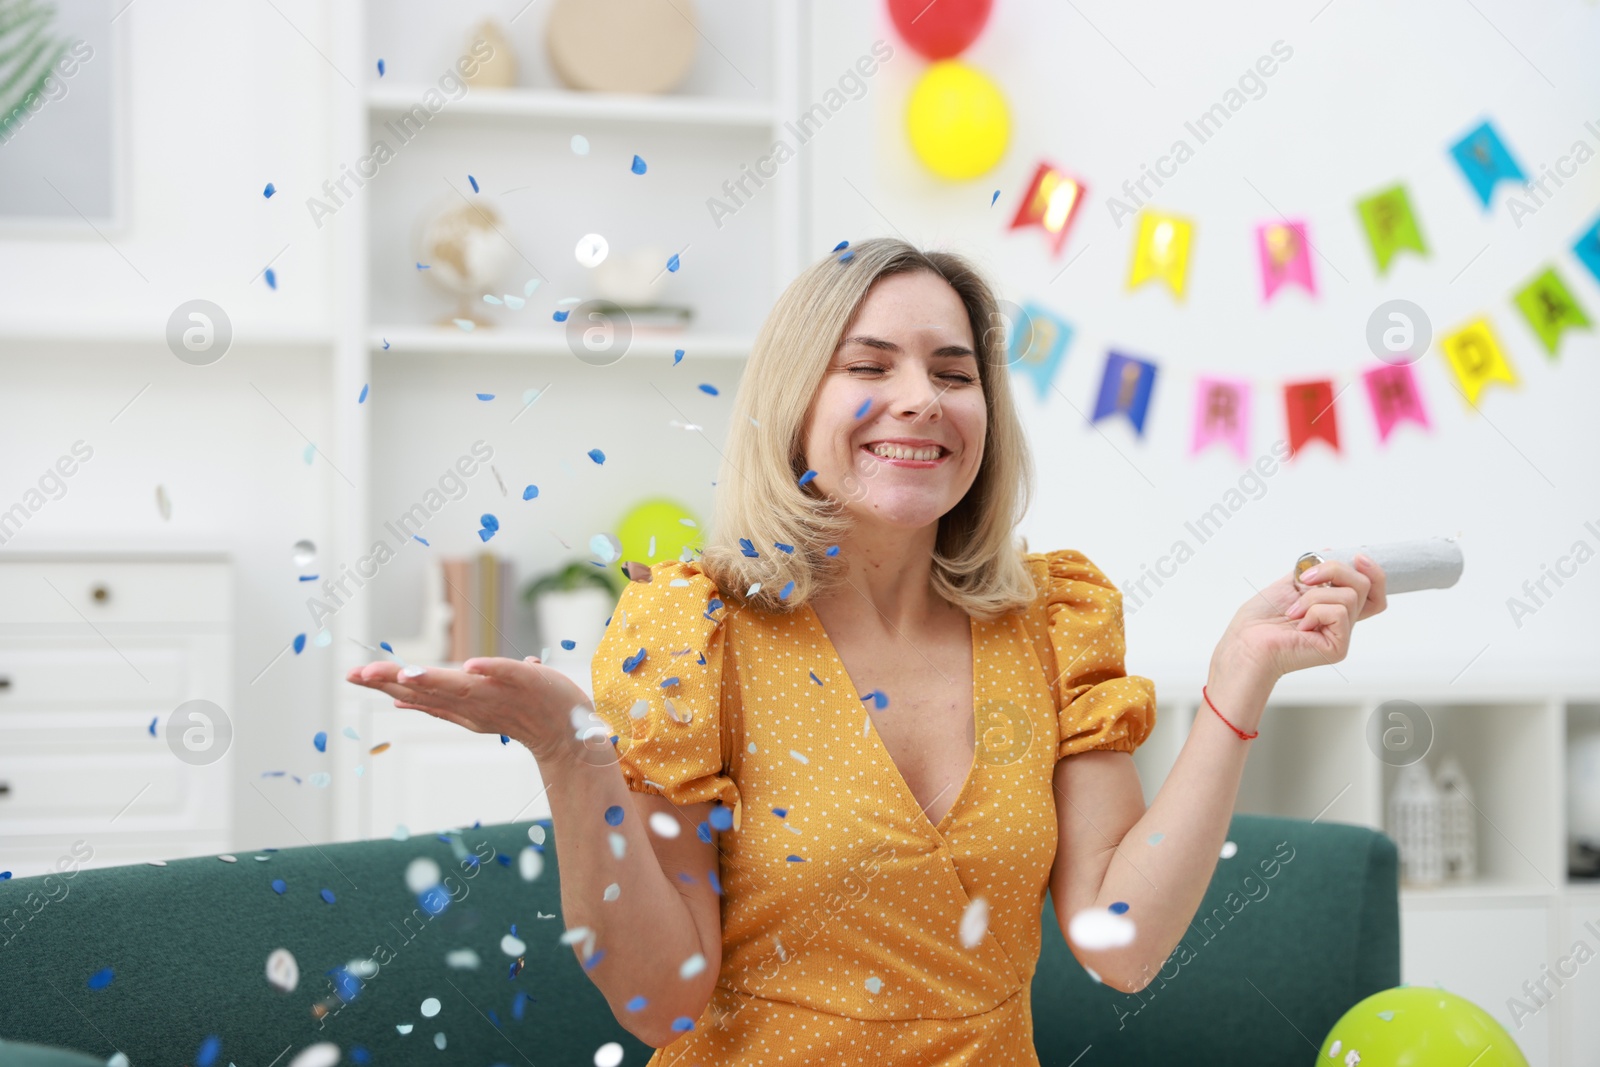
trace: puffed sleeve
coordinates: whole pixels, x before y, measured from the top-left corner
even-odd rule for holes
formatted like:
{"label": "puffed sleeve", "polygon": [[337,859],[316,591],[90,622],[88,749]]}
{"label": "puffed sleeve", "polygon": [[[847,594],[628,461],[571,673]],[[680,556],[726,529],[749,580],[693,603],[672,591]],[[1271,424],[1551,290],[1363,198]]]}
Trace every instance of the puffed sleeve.
{"label": "puffed sleeve", "polygon": [[741,819],[739,787],[727,773],[729,755],[722,693],[725,607],[698,563],[669,560],[653,565],[649,582],[630,581],[619,600],[591,663],[594,708],[615,735],[619,762],[630,790],[661,795],[678,805],[719,800],[731,809],[735,827]]}
{"label": "puffed sleeve", "polygon": [[1122,595],[1105,575],[1079,551],[1067,549],[1030,555],[1026,558],[1042,585],[1042,607],[1048,638],[1045,651],[1054,662],[1045,664],[1059,711],[1058,759],[1095,748],[1132,753],[1148,736],[1156,721],[1154,682],[1145,677],[1127,675],[1124,669],[1125,645]]}

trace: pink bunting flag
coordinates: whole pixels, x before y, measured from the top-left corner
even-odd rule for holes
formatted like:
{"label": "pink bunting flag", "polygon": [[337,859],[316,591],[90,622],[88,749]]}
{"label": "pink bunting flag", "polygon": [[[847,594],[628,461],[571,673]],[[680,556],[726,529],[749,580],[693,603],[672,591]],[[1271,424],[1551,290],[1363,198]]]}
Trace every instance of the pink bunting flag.
{"label": "pink bunting flag", "polygon": [[1306,227],[1303,221],[1284,221],[1263,222],[1256,230],[1263,288],[1263,302],[1269,301],[1281,286],[1289,282],[1297,283],[1314,296],[1316,291],[1313,277],[1309,243],[1306,237]]}
{"label": "pink bunting flag", "polygon": [[1249,401],[1250,385],[1247,380],[1215,377],[1201,377],[1197,381],[1193,422],[1194,429],[1190,455],[1195,455],[1214,442],[1220,440],[1232,447],[1241,462],[1247,462],[1247,440],[1249,424]]}
{"label": "pink bunting flag", "polygon": [[1383,363],[1366,370],[1362,375],[1379,433],[1380,443],[1385,443],[1396,425],[1407,419],[1417,422],[1425,429],[1431,429],[1410,364],[1394,365]]}

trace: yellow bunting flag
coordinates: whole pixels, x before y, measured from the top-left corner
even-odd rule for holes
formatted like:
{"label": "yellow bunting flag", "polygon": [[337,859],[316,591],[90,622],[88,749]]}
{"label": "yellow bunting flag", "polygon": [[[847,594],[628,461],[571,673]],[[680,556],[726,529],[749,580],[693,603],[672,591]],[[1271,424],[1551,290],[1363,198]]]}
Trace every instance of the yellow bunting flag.
{"label": "yellow bunting flag", "polygon": [[1146,210],[1141,213],[1133,260],[1127,287],[1133,289],[1153,277],[1158,277],[1166,281],[1176,297],[1182,299],[1184,294],[1193,223],[1186,219]]}
{"label": "yellow bunting flag", "polygon": [[1442,338],[1440,344],[1448,363],[1460,381],[1468,403],[1476,407],[1479,394],[1488,382],[1498,380],[1513,385],[1518,384],[1518,379],[1504,356],[1503,351],[1486,318],[1479,318],[1457,331]]}
{"label": "yellow bunting flag", "polygon": [[1403,185],[1396,185],[1357,202],[1357,207],[1376,259],[1379,273],[1385,273],[1393,257],[1398,251],[1409,248],[1425,256],[1427,252],[1418,224]]}

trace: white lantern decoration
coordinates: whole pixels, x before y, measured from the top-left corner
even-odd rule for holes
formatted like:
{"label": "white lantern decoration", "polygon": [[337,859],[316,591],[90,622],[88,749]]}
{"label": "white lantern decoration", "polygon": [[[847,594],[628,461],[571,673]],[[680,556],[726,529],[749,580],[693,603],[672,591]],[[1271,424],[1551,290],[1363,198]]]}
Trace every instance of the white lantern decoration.
{"label": "white lantern decoration", "polygon": [[1434,782],[1440,796],[1442,856],[1445,876],[1452,880],[1470,880],[1476,878],[1476,824],[1472,790],[1458,761],[1453,755],[1444,757]]}
{"label": "white lantern decoration", "polygon": [[1398,849],[1403,881],[1416,885],[1433,885],[1442,881],[1444,870],[1440,796],[1424,760],[1403,767],[1389,802],[1389,832],[1395,841]]}

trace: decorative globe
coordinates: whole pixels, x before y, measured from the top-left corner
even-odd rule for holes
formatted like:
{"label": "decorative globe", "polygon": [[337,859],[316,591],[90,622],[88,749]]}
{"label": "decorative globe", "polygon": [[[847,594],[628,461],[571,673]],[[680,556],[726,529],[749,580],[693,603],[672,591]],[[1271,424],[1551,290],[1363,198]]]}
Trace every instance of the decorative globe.
{"label": "decorative globe", "polygon": [[[654,498],[639,503],[626,514],[615,532],[622,546],[621,558],[623,562],[636,561],[653,565],[660,561],[680,558],[685,547],[698,548],[703,545],[703,533],[695,516],[675,501],[665,498]],[[692,526],[680,522],[685,518],[696,524]],[[650,551],[653,537],[654,551]]]}
{"label": "decorative globe", "polygon": [[1330,1030],[1315,1061],[1321,1067],[1378,1067],[1464,1067],[1528,1067],[1527,1061],[1505,1029],[1489,1014],[1469,1000],[1434,986],[1400,986],[1372,994],[1349,1009]]}
{"label": "decorative globe", "polygon": [[503,219],[491,204],[480,198],[467,203],[457,201],[428,220],[423,227],[419,245],[419,261],[428,266],[423,272],[432,283],[458,299],[457,309],[441,323],[448,324],[455,318],[466,319],[480,325],[488,325],[480,310],[484,293],[493,294],[513,262],[515,250],[500,233],[506,229]]}

